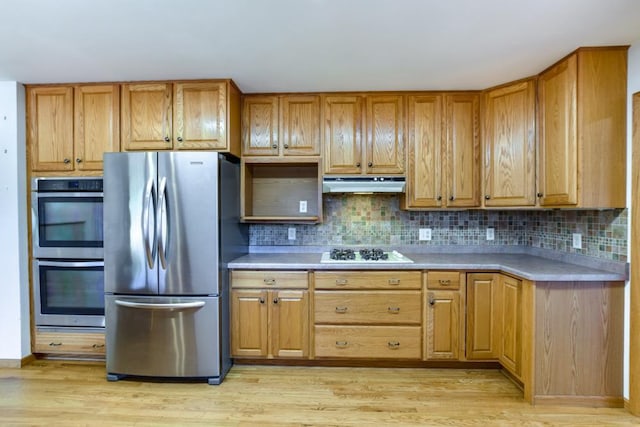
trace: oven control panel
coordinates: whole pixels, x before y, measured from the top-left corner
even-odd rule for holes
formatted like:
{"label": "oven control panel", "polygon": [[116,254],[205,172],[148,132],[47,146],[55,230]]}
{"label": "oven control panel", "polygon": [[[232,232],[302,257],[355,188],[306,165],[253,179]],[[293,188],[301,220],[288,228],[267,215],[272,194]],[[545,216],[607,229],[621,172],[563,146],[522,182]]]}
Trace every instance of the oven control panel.
{"label": "oven control panel", "polygon": [[36,178],[33,190],[40,192],[103,192],[103,178],[98,178]]}

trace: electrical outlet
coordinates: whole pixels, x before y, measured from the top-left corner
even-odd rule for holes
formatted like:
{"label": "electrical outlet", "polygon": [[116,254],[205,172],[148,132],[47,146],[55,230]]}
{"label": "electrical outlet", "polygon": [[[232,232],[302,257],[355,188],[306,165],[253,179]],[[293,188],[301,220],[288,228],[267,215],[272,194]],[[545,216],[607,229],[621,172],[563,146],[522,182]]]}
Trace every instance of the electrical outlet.
{"label": "electrical outlet", "polygon": [[294,227],[289,227],[288,230],[288,240],[296,240],[296,228]]}
{"label": "electrical outlet", "polygon": [[420,228],[419,231],[419,240],[422,241],[430,241],[432,238],[432,229],[428,228]]}
{"label": "electrical outlet", "polygon": [[486,231],[486,240],[494,240],[495,238],[495,232],[494,228],[487,228]]}
{"label": "electrical outlet", "polygon": [[307,211],[307,202],[306,200],[303,200],[299,201],[299,212],[302,213],[306,213]]}
{"label": "electrical outlet", "polygon": [[579,233],[573,233],[572,236],[572,245],[574,249],[582,249],[582,235]]}

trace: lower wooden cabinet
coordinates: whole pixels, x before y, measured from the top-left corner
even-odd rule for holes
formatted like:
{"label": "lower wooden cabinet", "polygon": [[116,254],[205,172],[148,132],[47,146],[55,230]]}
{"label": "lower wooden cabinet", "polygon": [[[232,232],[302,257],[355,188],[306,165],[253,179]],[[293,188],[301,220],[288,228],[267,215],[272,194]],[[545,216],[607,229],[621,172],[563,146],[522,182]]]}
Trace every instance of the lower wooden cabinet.
{"label": "lower wooden cabinet", "polygon": [[[231,357],[278,358],[304,358],[309,356],[309,292],[305,289],[263,289],[279,283],[286,287],[307,287],[307,272],[252,272],[240,271],[232,273],[231,312]],[[244,289],[251,286],[256,289]]]}
{"label": "lower wooden cabinet", "polygon": [[66,354],[88,356],[104,357],[105,353],[105,334],[101,332],[47,332],[35,331],[34,353],[53,354]]}
{"label": "lower wooden cabinet", "polygon": [[498,303],[499,281],[499,273],[468,273],[466,279],[466,323],[467,327],[466,340],[466,360],[494,360],[498,358],[498,351],[500,327],[496,313],[496,307]]}
{"label": "lower wooden cabinet", "polygon": [[499,344],[498,348],[499,352],[498,357],[501,365],[517,378],[521,380],[522,364],[522,337],[523,333],[522,310],[522,281],[506,275],[500,275],[499,292],[499,303],[497,307],[497,315],[500,317],[498,321],[500,325]]}
{"label": "lower wooden cabinet", "polygon": [[426,288],[425,315],[424,326],[425,330],[424,345],[424,360],[460,360],[461,345],[464,341],[464,307],[460,289],[464,289],[464,274],[454,271],[430,271],[425,276]]}

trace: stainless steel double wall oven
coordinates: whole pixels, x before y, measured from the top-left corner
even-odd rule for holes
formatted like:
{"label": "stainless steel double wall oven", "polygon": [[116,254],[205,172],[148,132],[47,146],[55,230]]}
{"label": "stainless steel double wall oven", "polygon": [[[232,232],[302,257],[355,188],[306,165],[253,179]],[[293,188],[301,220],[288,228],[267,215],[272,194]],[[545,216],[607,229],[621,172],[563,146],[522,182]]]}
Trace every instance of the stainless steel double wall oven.
{"label": "stainless steel double wall oven", "polygon": [[49,178],[33,178],[31,203],[32,215],[33,280],[35,307],[35,322],[37,327],[105,327],[104,309],[103,215],[103,177],[81,177]]}

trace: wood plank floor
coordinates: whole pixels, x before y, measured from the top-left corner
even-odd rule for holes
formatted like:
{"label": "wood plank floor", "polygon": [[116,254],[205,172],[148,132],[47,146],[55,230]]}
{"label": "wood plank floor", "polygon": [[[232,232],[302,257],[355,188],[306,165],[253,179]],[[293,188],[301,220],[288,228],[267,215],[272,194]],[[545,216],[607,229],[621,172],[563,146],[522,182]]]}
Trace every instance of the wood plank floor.
{"label": "wood plank floor", "polygon": [[21,369],[0,369],[0,425],[95,425],[178,426],[197,425],[220,426],[456,426],[496,425],[506,426],[639,426],[640,420],[622,409],[543,406],[533,407],[523,401],[521,392],[497,370],[482,370],[350,368],[255,366],[234,366],[221,386],[210,386],[204,383],[166,383],[125,380],[117,382],[106,382],[104,363],[39,360]]}

